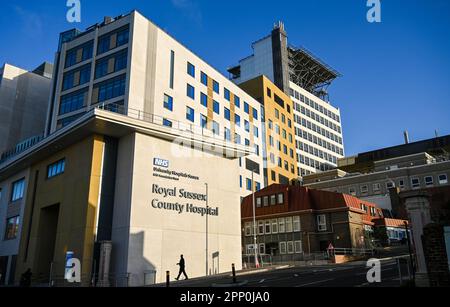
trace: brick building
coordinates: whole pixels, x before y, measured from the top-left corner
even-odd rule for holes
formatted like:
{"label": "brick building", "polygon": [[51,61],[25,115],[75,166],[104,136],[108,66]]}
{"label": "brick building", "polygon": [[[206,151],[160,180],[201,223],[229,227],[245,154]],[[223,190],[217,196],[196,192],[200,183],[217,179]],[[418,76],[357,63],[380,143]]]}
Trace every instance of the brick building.
{"label": "brick building", "polygon": [[374,220],[382,218],[382,210],[374,204],[359,199],[353,196],[345,194],[311,189],[302,186],[275,184],[255,193],[255,204],[256,228],[253,224],[253,194],[244,198],[241,206],[242,226],[243,237],[242,242],[244,255],[252,254],[254,243],[253,233],[255,228],[257,235],[257,244],[260,254],[267,254],[287,260],[296,260],[303,253],[312,253],[326,250],[330,243],[336,248],[365,248],[370,246],[369,238],[373,230]]}

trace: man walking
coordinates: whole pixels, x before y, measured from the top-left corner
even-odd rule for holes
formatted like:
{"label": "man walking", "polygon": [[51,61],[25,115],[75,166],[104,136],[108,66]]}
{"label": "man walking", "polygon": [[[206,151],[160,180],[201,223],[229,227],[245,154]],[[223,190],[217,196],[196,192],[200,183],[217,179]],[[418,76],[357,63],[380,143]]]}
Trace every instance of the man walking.
{"label": "man walking", "polygon": [[179,270],[179,274],[177,278],[176,279],[176,280],[180,280],[179,279],[182,273],[183,274],[184,274],[186,281],[188,278],[188,277],[185,271],[185,261],[183,255],[179,256],[181,257],[179,261],[180,262],[176,264],[179,265],[180,269]]}

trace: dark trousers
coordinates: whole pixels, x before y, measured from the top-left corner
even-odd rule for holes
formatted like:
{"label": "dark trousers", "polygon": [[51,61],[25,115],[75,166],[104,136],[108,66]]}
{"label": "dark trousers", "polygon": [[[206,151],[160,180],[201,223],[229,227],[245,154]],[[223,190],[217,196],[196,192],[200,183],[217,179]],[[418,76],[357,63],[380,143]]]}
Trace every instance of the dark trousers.
{"label": "dark trousers", "polygon": [[188,277],[185,271],[185,268],[180,267],[179,273],[177,279],[176,277],[177,281],[180,277],[182,273],[185,277],[185,279],[188,279]]}

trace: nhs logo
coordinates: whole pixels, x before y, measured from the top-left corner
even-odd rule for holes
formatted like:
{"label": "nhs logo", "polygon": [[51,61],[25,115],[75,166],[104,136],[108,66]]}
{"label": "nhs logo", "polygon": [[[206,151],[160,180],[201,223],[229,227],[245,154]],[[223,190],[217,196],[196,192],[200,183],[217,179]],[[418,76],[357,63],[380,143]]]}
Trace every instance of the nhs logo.
{"label": "nhs logo", "polygon": [[158,158],[154,158],[153,162],[154,166],[157,166],[167,168],[169,167],[169,161],[167,160],[162,159]]}

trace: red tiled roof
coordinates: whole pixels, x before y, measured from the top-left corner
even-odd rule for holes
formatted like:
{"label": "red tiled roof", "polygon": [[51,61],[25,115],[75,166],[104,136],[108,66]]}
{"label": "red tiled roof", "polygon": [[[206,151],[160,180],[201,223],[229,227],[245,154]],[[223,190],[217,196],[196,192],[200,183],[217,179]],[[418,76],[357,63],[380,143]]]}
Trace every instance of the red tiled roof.
{"label": "red tiled roof", "polygon": [[[255,193],[255,199],[259,197],[269,196],[276,194],[283,193],[284,197],[284,204],[280,205],[256,208],[256,216],[280,214],[301,211],[315,211],[335,209],[348,209],[359,212],[364,214],[363,219],[365,223],[372,224],[372,218],[369,211],[365,214],[361,208],[361,204],[365,204],[368,208],[373,207],[377,208],[377,212],[382,212],[375,204],[361,200],[353,196],[340,193],[319,190],[298,186],[275,184]],[[248,218],[253,216],[252,194],[243,199],[241,210],[241,218]]]}
{"label": "red tiled roof", "polygon": [[408,221],[399,219],[384,218],[382,219],[378,219],[374,220],[375,224],[375,225],[379,226],[394,227],[404,227],[404,225],[405,221],[408,225],[409,223]]}

